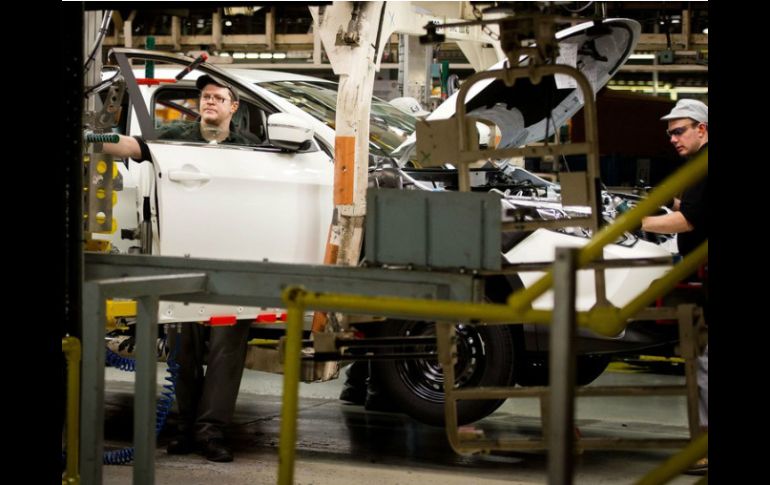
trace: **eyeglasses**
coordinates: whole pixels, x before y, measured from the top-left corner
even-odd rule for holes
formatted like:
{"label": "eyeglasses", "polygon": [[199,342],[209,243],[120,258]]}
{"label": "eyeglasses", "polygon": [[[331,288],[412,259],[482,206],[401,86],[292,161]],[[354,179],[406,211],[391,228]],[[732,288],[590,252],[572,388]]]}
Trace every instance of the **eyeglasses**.
{"label": "eyeglasses", "polygon": [[682,135],[690,128],[697,126],[699,124],[696,122],[694,122],[689,125],[672,129],[670,130],[666,130],[666,134],[669,138],[673,136],[678,137]]}
{"label": "eyeglasses", "polygon": [[204,102],[210,101],[216,103],[223,104],[227,101],[229,101],[229,98],[223,97],[219,95],[213,94],[203,94],[200,99]]}

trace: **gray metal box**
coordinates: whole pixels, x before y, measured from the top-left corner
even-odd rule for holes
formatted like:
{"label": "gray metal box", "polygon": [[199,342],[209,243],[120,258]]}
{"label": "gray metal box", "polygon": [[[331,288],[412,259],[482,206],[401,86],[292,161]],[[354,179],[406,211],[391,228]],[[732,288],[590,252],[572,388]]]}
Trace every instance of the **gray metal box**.
{"label": "gray metal box", "polygon": [[365,254],[368,261],[381,264],[410,264],[421,267],[454,268],[496,270],[501,268],[501,205],[499,196],[491,193],[432,192],[416,190],[379,189],[369,188],[367,194],[367,212],[365,234]]}

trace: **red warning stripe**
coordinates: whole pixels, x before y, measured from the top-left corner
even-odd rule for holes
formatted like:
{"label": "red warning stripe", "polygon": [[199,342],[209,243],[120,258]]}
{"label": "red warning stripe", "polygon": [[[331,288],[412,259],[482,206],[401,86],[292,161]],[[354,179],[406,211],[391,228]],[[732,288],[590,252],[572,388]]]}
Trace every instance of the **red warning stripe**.
{"label": "red warning stripe", "polygon": [[214,316],[210,317],[209,321],[209,325],[214,326],[230,326],[236,324],[236,315],[223,315],[221,316]]}
{"label": "red warning stripe", "polygon": [[284,313],[265,313],[257,315],[255,319],[255,323],[268,324],[280,322],[285,322],[287,317],[287,313],[283,312]]}
{"label": "red warning stripe", "polygon": [[174,83],[178,82],[174,79],[156,78],[141,78],[136,79],[137,85],[158,85],[162,83]]}

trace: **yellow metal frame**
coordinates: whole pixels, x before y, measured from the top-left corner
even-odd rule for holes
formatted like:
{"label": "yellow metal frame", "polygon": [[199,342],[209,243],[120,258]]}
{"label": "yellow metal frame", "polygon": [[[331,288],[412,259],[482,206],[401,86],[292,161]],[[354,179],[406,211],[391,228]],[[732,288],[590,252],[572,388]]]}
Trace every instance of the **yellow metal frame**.
{"label": "yellow metal frame", "polygon": [[284,374],[283,405],[282,404],[279,444],[279,464],[278,485],[291,485],[293,481],[297,422],[298,396],[301,365],[301,353],[304,307],[301,302],[301,297],[305,292],[300,289],[294,288],[283,291],[282,299],[292,302],[292,306],[288,307],[287,320]]}
{"label": "yellow metal frame", "polygon": [[79,455],[79,412],[80,378],[81,345],[77,337],[62,337],[62,350],[65,355],[67,366],[66,445],[67,454],[66,461],[66,469],[62,481],[62,485],[76,485],[80,483],[80,478],[78,465]]}
{"label": "yellow metal frame", "polygon": [[636,485],[658,485],[666,483],[677,476],[698,460],[706,456],[708,452],[708,433],[706,432],[698,437],[678,453],[671,457],[658,467],[650,472],[637,482]]}
{"label": "yellow metal frame", "polygon": [[[552,269],[529,288],[512,294],[505,305],[454,302],[423,299],[360,296],[356,295],[311,293],[297,287],[286,288],[281,297],[287,309],[287,333],[284,381],[284,401],[282,410],[279,452],[279,485],[292,484],[295,448],[303,316],[305,309],[336,311],[354,313],[399,315],[408,318],[424,318],[442,322],[462,321],[492,323],[528,322],[538,324],[550,324],[552,311],[532,310],[531,303],[553,285]],[[642,219],[670,200],[684,188],[708,174],[708,148],[703,153],[678,170],[633,209],[622,215],[611,225],[604,227],[578,253],[578,267],[583,266],[602,255],[603,246],[614,242],[626,231],[638,227]],[[650,287],[622,308],[609,306],[595,307],[587,312],[577,312],[577,324],[604,335],[617,335],[625,326],[629,318],[645,308],[659,296],[673,289],[676,283],[693,272],[708,258],[708,241],[705,241],[661,278],[653,282]],[[447,430],[451,443],[458,444],[456,409],[451,401],[451,390],[447,387],[445,391],[447,398],[446,414],[448,419]],[[437,332],[440,357],[445,372],[450,377],[452,370],[452,355],[446,343],[452,338],[445,332]],[[451,436],[450,427],[455,431],[456,436]]]}

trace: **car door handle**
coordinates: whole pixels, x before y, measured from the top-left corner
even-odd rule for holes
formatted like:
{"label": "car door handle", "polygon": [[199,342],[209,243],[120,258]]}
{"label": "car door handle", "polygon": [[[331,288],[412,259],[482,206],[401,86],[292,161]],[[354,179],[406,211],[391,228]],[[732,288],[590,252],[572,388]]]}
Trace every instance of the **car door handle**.
{"label": "car door handle", "polygon": [[205,173],[188,171],[179,170],[175,171],[169,171],[169,180],[177,182],[192,182],[196,181],[201,182],[205,182],[211,180],[211,176]]}

